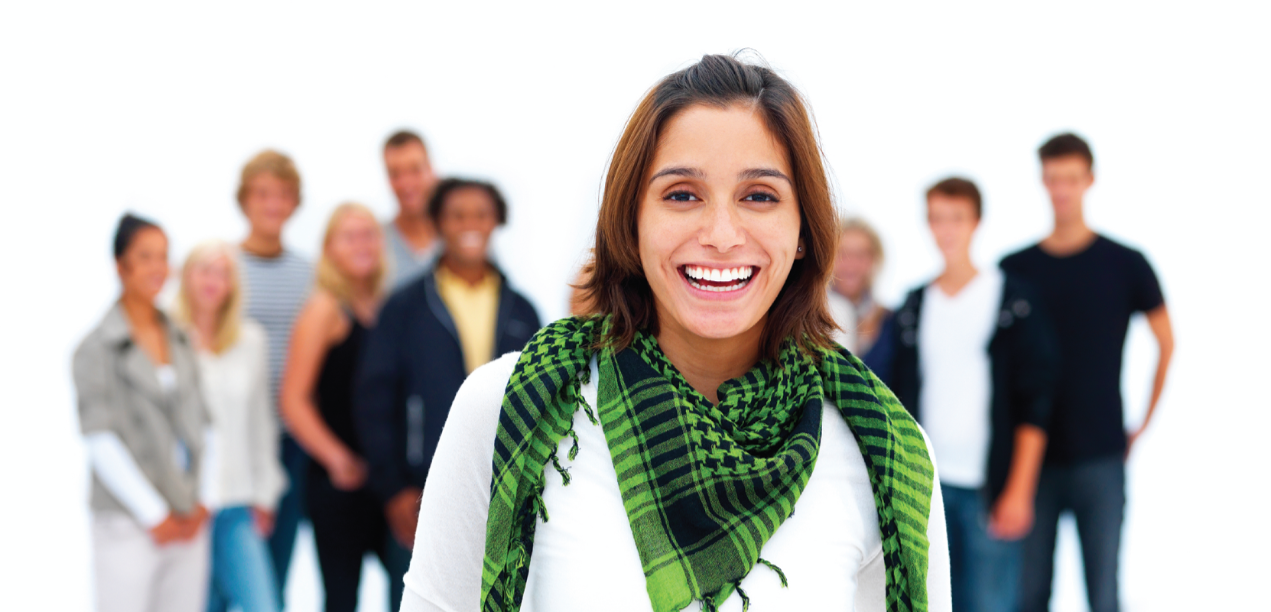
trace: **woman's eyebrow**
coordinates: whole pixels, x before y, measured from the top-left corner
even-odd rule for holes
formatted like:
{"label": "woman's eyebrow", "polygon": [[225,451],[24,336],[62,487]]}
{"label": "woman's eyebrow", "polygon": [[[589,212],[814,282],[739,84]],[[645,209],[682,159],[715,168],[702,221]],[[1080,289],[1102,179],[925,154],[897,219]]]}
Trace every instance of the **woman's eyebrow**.
{"label": "woman's eyebrow", "polygon": [[779,170],[768,168],[754,168],[742,171],[739,175],[739,180],[752,180],[762,178],[776,178],[784,180],[788,183],[793,184],[790,178],[785,174]]}
{"label": "woman's eyebrow", "polygon": [[706,176],[701,169],[689,167],[677,166],[663,169],[654,174],[649,181],[650,183],[664,176],[677,176],[705,180]]}

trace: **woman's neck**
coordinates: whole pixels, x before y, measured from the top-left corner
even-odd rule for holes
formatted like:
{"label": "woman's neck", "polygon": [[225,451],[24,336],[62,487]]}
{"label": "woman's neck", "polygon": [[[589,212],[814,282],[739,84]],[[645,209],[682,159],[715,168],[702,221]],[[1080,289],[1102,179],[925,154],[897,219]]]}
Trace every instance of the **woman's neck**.
{"label": "woman's neck", "polygon": [[217,332],[220,326],[220,315],[216,310],[208,309],[201,311],[197,310],[192,313],[191,317],[196,339],[200,348],[204,350],[211,351],[216,339]]}
{"label": "woman's neck", "polygon": [[477,263],[471,263],[459,262],[455,258],[448,256],[443,256],[441,263],[450,273],[466,282],[470,285],[476,285],[482,281],[489,270],[488,264],[484,261]]}
{"label": "woman's neck", "polygon": [[702,338],[691,333],[670,321],[668,317],[660,316],[661,326],[656,338],[663,352],[690,385],[713,404],[718,402],[718,389],[724,382],[743,375],[760,360],[760,342],[766,321],[766,317],[750,329],[737,336],[723,339]]}
{"label": "woman's neck", "polygon": [[119,300],[127,319],[133,327],[149,327],[159,324],[159,313],[152,300],[125,291]]}
{"label": "woman's neck", "polygon": [[378,304],[378,297],[374,291],[372,282],[369,278],[360,280],[351,280],[350,285],[349,306],[352,310],[354,315],[365,325],[371,324],[374,320]]}
{"label": "woman's neck", "polygon": [[240,245],[243,251],[255,256],[269,258],[278,256],[282,254],[283,248],[280,235],[265,234],[257,231],[251,231],[248,236]]}

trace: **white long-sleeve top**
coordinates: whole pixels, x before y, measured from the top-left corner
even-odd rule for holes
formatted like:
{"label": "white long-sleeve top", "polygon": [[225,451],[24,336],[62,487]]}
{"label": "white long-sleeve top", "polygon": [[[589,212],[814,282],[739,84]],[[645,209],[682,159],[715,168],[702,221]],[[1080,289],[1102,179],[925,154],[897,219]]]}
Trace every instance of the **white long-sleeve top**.
{"label": "white long-sleeve top", "polygon": [[[826,405],[819,460],[792,514],[766,543],[761,555],[784,570],[790,586],[782,589],[778,576],[759,565],[741,582],[756,612],[783,610],[854,610],[869,612],[884,610],[885,572],[877,513],[863,458],[848,427],[833,406]],[[576,461],[565,461],[571,441],[565,438],[558,454],[573,476],[568,487],[549,466],[543,498],[551,521],[538,523],[522,612],[577,612],[603,609],[609,612],[647,612],[651,610],[643,573],[603,430],[578,412],[573,422],[581,446]],[[473,372],[456,395],[435,454],[423,497],[413,557],[405,582],[402,612],[474,612],[478,610],[495,437],[504,391],[519,353],[512,353]],[[937,479],[928,520],[929,554],[928,587],[929,611],[950,611],[949,566],[942,500]],[[595,407],[598,373],[593,361],[592,382],[582,387],[583,398]],[[725,612],[741,612],[741,598],[734,592],[719,609]]]}
{"label": "white long-sleeve top", "polygon": [[218,450],[216,458],[218,466],[213,488],[212,501],[216,507],[251,506],[273,509],[287,486],[287,478],[278,455],[279,429],[270,400],[267,338],[262,326],[246,319],[241,326],[238,341],[220,354],[199,350],[198,365],[206,406],[217,434]]}

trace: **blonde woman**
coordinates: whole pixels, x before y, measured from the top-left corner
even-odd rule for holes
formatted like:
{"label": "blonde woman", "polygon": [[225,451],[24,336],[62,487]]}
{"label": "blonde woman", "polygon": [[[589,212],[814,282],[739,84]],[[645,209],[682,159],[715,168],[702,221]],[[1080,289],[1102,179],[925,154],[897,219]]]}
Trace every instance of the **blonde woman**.
{"label": "blonde woman", "polygon": [[396,583],[401,581],[400,572],[394,574],[387,549],[389,531],[380,505],[365,485],[367,470],[354,428],[352,388],[360,347],[377,314],[386,280],[381,229],[371,212],[361,204],[345,203],[336,208],[327,224],[314,290],[295,323],[282,385],[282,416],[292,435],[313,459],[307,478],[307,498],[324,585],[327,612],[355,611],[363,555],[375,551]]}
{"label": "blonde woman", "polygon": [[242,316],[243,293],[234,250],[224,242],[208,242],[195,247],[184,262],[174,316],[194,341],[205,402],[214,425],[220,450],[217,454],[217,481],[210,486],[217,509],[211,529],[212,566],[207,612],[225,612],[232,604],[245,612],[273,612],[279,609],[274,569],[266,541],[273,529],[276,506],[286,486],[287,478],[278,457],[278,427],[272,411],[268,389],[268,347],[264,328]]}

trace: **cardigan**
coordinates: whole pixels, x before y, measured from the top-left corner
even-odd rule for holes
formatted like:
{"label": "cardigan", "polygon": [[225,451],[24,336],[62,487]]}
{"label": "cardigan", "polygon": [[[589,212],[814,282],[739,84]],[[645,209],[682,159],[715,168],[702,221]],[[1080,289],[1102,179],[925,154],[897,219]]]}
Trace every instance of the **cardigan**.
{"label": "cardigan", "polygon": [[[1048,315],[1027,283],[1010,274],[1005,275],[995,331],[985,350],[989,353],[991,378],[990,439],[985,484],[981,491],[990,508],[1004,489],[1013,457],[1016,427],[1025,424],[1033,425],[1045,431],[1049,425],[1058,367],[1057,339]],[[895,351],[890,369],[890,380],[883,379],[915,419],[921,422],[922,407],[919,400],[922,383],[919,364],[919,326],[925,290],[929,283],[912,290],[896,313],[892,339]]]}

